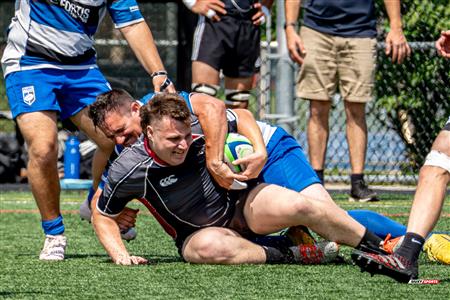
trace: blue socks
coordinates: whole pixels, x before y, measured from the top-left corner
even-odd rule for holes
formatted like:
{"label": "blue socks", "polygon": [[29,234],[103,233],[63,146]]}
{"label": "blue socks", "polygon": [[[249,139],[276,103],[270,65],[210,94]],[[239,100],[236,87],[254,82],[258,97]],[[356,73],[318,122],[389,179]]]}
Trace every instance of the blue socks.
{"label": "blue socks", "polygon": [[64,233],[65,228],[63,222],[63,218],[60,214],[56,219],[44,221],[40,222],[42,223],[42,227],[46,235],[56,235]]}
{"label": "blue socks", "polygon": [[398,237],[406,234],[406,226],[403,225],[381,214],[368,210],[349,210],[348,213],[351,217],[381,238],[383,239],[388,235],[386,234],[391,234],[392,238]]}

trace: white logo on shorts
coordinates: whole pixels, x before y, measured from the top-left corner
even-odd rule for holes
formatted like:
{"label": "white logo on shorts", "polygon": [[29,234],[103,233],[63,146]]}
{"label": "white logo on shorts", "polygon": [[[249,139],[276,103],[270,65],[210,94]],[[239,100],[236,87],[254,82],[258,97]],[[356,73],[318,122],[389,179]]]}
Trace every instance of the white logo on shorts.
{"label": "white logo on shorts", "polygon": [[22,90],[23,99],[25,103],[31,106],[35,101],[35,93],[34,86],[26,86],[28,87],[23,87]]}
{"label": "white logo on shorts", "polygon": [[176,175],[171,175],[167,177],[160,180],[160,184],[162,187],[166,187],[178,181],[177,177],[176,179],[175,176]]}

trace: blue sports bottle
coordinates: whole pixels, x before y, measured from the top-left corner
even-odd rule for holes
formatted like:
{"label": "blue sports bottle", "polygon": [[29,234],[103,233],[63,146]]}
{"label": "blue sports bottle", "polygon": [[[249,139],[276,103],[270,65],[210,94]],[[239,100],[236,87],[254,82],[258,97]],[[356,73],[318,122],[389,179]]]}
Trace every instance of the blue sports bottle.
{"label": "blue sports bottle", "polygon": [[79,179],[80,173],[80,153],[79,149],[80,141],[76,135],[70,135],[65,143],[64,162],[64,178],[69,179]]}

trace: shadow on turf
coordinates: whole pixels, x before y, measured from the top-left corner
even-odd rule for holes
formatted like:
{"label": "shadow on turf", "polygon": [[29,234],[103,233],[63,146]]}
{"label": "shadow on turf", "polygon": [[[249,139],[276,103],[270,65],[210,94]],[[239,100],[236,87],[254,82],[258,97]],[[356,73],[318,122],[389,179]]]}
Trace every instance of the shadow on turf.
{"label": "shadow on turf", "polygon": [[[149,264],[168,263],[176,263],[183,262],[183,261],[180,257],[176,256],[146,255],[138,254],[134,254],[140,256],[141,256],[148,259],[149,260]],[[108,255],[104,254],[67,254],[65,257],[70,260],[71,259],[76,259],[97,258],[105,258],[104,263],[111,263],[111,260]]]}
{"label": "shadow on turf", "polygon": [[0,291],[0,296],[1,298],[20,297],[20,296],[25,297],[26,294],[29,298],[30,297],[33,295],[40,295],[47,294],[49,293],[44,293],[40,291],[32,291],[20,292],[16,292]]}

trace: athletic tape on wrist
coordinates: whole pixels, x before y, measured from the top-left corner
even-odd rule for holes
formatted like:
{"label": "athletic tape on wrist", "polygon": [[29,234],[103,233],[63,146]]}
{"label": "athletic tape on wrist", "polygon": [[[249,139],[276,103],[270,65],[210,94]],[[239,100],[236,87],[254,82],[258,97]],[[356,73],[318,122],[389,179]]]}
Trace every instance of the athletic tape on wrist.
{"label": "athletic tape on wrist", "polygon": [[197,0],[184,0],[182,1],[188,9],[192,10],[192,7],[196,4]]}
{"label": "athletic tape on wrist", "polygon": [[163,70],[159,71],[158,71],[151,73],[150,77],[151,75],[151,79],[152,78],[159,76],[168,76],[168,75],[167,71]]}
{"label": "athletic tape on wrist", "polygon": [[160,91],[164,91],[171,83],[172,85],[172,81],[167,77],[163,83],[162,85],[161,83],[160,90]]}

